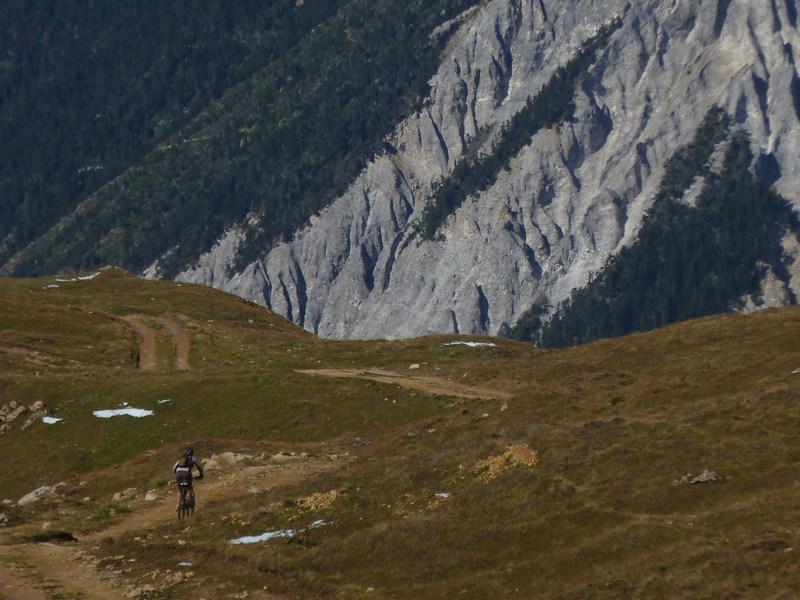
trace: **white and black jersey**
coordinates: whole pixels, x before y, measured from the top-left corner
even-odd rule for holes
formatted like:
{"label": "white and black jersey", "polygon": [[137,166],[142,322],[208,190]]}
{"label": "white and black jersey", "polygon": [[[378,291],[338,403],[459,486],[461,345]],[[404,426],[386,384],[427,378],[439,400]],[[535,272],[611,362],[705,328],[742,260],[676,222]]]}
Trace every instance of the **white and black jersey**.
{"label": "white and black jersey", "polygon": [[201,477],[203,477],[204,473],[202,465],[197,460],[192,457],[188,463],[182,458],[175,463],[173,470],[176,476],[176,479],[180,482],[187,482],[191,484],[193,477],[192,471],[193,467],[197,467],[198,470]]}

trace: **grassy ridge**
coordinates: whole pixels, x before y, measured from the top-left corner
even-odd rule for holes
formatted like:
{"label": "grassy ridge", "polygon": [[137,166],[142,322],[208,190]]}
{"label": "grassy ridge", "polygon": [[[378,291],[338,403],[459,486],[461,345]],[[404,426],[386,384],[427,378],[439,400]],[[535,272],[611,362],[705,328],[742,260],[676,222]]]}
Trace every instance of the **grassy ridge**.
{"label": "grassy ridge", "polygon": [[[444,401],[432,401],[393,386],[347,379],[330,380],[295,374],[295,368],[346,367],[363,358],[368,347],[361,343],[334,344],[320,340],[260,307],[209,288],[170,282],[145,282],[118,270],[107,270],[91,281],[57,281],[74,277],[3,280],[3,298],[0,310],[0,406],[13,401],[27,405],[41,399],[63,423],[49,427],[39,424],[22,433],[18,426],[3,438],[4,452],[26,454],[28,447],[38,447],[46,459],[27,466],[6,460],[0,468],[0,498],[30,491],[32,484],[52,484],[65,475],[110,466],[152,448],[202,438],[278,439],[289,442],[321,440],[356,432],[365,424],[381,428],[393,422],[362,400],[365,395],[405,402],[400,421],[433,413]],[[189,372],[169,368],[169,336],[162,331],[159,337],[159,368],[148,373],[135,368],[137,334],[124,318],[133,314],[154,325],[167,316],[182,324],[192,340]],[[436,342],[371,345],[371,367],[408,360]],[[92,416],[92,410],[116,408],[124,404],[156,411],[160,422],[156,428],[148,419],[101,420]],[[458,361],[458,351],[441,352],[439,362]]]}
{"label": "grassy ridge", "polygon": [[[429,338],[399,342],[331,342],[319,340],[259,308],[210,289],[164,282],[152,283],[109,271],[92,281],[43,291],[49,280],[2,280],[1,400],[43,398],[64,422],[3,435],[0,498],[30,491],[36,482],[66,481],[68,517],[45,504],[16,515],[18,520],[60,519],[69,532],[93,527],[79,498],[91,494],[100,507],[114,506],[110,496],[126,487],[166,485],[165,465],[188,438],[204,453],[289,448],[312,453],[349,452],[354,460],[343,467],[253,496],[244,488],[235,500],[204,505],[187,528],[163,525],[118,536],[100,549],[139,573],[174,567],[177,554],[232,592],[262,590],[306,598],[343,597],[354,598],[529,597],[560,598],[791,597],[800,586],[792,549],[800,544],[796,498],[800,452],[800,346],[800,310],[793,308],[702,319],[647,333],[563,350],[545,351],[502,339],[493,347],[441,346],[452,338]],[[192,333],[190,371],[133,369],[122,317],[128,314],[169,315]],[[407,375],[411,362],[421,365],[418,373],[441,380],[493,389],[506,395],[504,400],[475,400],[417,392],[373,381],[307,376],[295,369],[380,367]],[[329,524],[294,537],[245,547],[226,544],[233,537],[307,525],[318,518]],[[122,400],[157,411],[155,418],[100,421],[86,412]],[[485,460],[500,457],[513,446],[536,454],[536,464],[507,465],[493,473]],[[298,500],[331,489],[340,494],[331,505],[305,509]],[[712,484],[674,484],[686,474],[695,476],[708,469],[718,476]],[[184,597],[193,584],[187,581],[164,592],[164,597]],[[46,368],[29,360],[34,349],[51,361]],[[370,445],[353,445],[355,436],[370,440]]]}

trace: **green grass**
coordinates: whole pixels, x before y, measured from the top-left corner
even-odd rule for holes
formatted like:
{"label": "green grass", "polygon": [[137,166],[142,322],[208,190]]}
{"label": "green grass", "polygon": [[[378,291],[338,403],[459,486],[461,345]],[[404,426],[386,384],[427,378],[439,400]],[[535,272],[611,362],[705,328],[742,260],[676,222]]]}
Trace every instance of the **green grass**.
{"label": "green grass", "polygon": [[[568,598],[793,597],[800,584],[790,550],[800,545],[797,465],[800,459],[800,309],[789,308],[750,315],[706,318],[652,332],[565,350],[545,351],[502,339],[492,348],[442,347],[452,336],[389,342],[335,342],[319,340],[257,306],[203,287],[140,280],[113,270],[89,282],[43,291],[48,280],[1,280],[0,403],[43,400],[62,423],[11,430],[0,439],[0,498],[16,498],[38,486],[64,482],[61,502],[47,501],[9,512],[13,526],[53,519],[61,531],[100,529],[128,506],[111,500],[114,494],[129,487],[166,490],[170,465],[184,444],[191,441],[205,457],[222,451],[348,453],[353,461],[294,483],[251,495],[245,484],[234,498],[205,502],[186,527],[171,523],[120,535],[100,544],[99,556],[135,558],[133,574],[174,568],[178,555],[233,593],[263,589],[290,596],[367,598],[518,597]],[[122,318],[134,314],[178,321],[192,337],[191,370],[172,370],[168,355],[154,372],[133,369],[129,333]],[[334,379],[298,373],[298,369],[379,367],[407,375],[412,362],[422,366],[418,374],[509,393],[507,400],[473,400],[425,393],[361,379]],[[512,445],[527,445],[539,454],[536,465],[511,467],[486,482],[478,462],[499,455]],[[230,546],[231,537],[304,527],[318,518],[329,523],[297,536],[250,546]],[[96,419],[90,411],[123,404],[155,410],[155,417]],[[332,489],[340,493],[330,505],[314,510],[301,506],[300,499]],[[721,476],[716,483],[672,485],[677,479],[708,468]],[[186,581],[164,592],[179,597],[194,584]]]}

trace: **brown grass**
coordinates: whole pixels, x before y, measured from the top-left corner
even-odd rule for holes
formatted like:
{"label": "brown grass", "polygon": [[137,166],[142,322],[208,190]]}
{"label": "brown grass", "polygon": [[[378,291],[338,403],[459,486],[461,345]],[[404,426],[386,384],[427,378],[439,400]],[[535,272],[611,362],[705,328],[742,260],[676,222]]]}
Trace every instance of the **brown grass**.
{"label": "brown grass", "polygon": [[[11,431],[1,439],[0,497],[18,498],[38,485],[65,483],[58,496],[26,509],[14,508],[12,530],[36,528],[45,520],[62,532],[103,531],[114,519],[91,521],[89,515],[123,489],[168,489],[171,463],[182,446],[191,441],[203,457],[229,450],[256,456],[284,451],[313,456],[350,455],[332,469],[254,493],[246,482],[223,501],[203,503],[187,528],[171,522],[118,534],[93,551],[101,558],[124,556],[129,580],[174,568],[179,555],[205,577],[185,580],[170,588],[173,597],[197,596],[204,584],[219,593],[308,598],[620,598],[790,598],[800,595],[800,576],[796,562],[800,447],[800,311],[794,308],[702,319],[657,331],[565,350],[545,351],[501,339],[492,347],[443,346],[453,335],[394,342],[333,342],[316,339],[258,307],[203,287],[141,281],[118,272],[107,272],[85,285],[44,290],[47,280],[0,281],[0,401],[42,399],[62,423]],[[180,324],[190,338],[189,370],[165,365],[148,372],[134,368],[127,314]],[[157,411],[151,420],[97,420],[90,411],[124,402]],[[231,546],[231,537],[294,529],[298,535],[249,546]],[[719,475],[713,483],[672,485],[675,480],[709,470]],[[300,372],[321,368],[352,376],[322,377]],[[434,390],[405,385],[423,378],[437,383]],[[390,379],[363,378],[374,372],[391,372]],[[489,390],[487,395],[464,397],[467,389]],[[327,525],[303,530],[318,518]]]}

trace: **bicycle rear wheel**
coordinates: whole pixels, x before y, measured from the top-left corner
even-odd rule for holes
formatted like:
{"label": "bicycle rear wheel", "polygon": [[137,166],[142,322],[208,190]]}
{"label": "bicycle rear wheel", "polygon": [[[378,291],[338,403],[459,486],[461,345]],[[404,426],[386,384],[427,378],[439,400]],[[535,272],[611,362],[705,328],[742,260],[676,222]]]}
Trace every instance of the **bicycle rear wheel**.
{"label": "bicycle rear wheel", "polygon": [[188,494],[188,489],[186,486],[182,486],[181,493],[181,498],[179,508],[177,512],[179,521],[189,514],[190,508]]}

